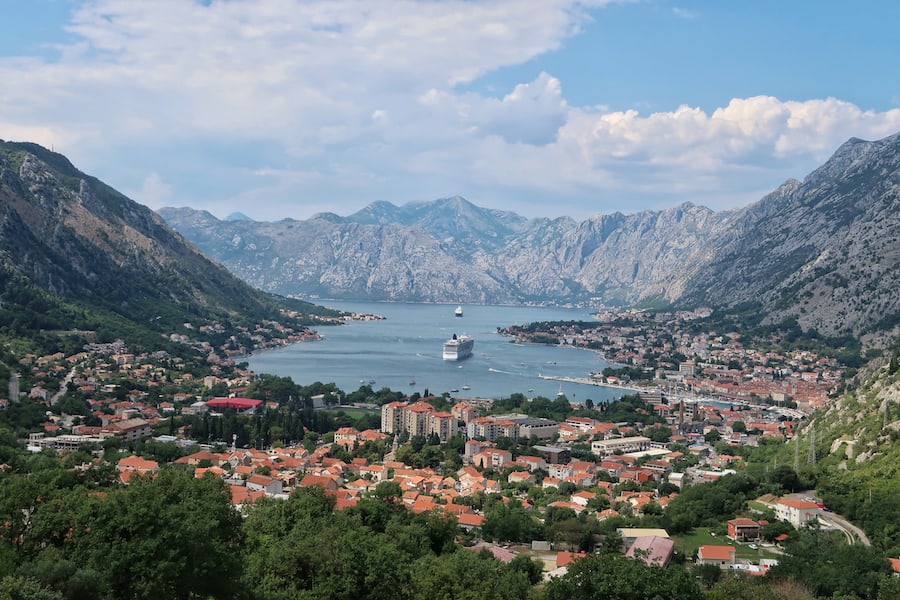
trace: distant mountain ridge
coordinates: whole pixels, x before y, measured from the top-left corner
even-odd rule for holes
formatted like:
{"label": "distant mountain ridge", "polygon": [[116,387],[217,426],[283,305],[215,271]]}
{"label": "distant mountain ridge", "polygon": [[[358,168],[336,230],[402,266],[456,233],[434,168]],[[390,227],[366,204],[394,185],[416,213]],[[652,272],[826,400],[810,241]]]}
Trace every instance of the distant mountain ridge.
{"label": "distant mountain ridge", "polygon": [[[569,217],[530,220],[513,213],[480,208],[460,197],[398,207],[382,201],[346,217],[325,213],[304,221],[288,219],[276,222],[221,221],[209,213],[185,208],[165,208],[158,211],[169,223],[210,256],[253,285],[278,294],[402,301],[490,303],[498,304],[548,300],[581,301],[599,295],[630,303],[650,295],[665,297],[670,286],[679,287],[685,273],[667,274],[665,269],[691,261],[730,216],[690,205],[653,213],[603,215],[578,223]],[[627,246],[636,250],[635,258],[625,265],[613,261]]]}
{"label": "distant mountain ridge", "polygon": [[173,227],[244,280],[262,289],[286,295],[404,301],[494,303],[602,301],[609,304],[652,304],[732,306],[754,302],[774,320],[795,317],[802,326],[829,335],[882,335],[895,329],[900,319],[900,296],[891,289],[900,267],[900,211],[897,204],[900,173],[900,134],[874,142],[851,139],[803,181],[789,180],[758,202],[740,209],[718,212],[688,203],[667,210],[597,215],[578,223],[571,218],[527,219],[511,212],[483,209],[459,197],[396,206],[383,200],[347,217],[324,213],[303,221],[288,219],[272,223],[221,221],[207,212],[169,208],[158,211]]}

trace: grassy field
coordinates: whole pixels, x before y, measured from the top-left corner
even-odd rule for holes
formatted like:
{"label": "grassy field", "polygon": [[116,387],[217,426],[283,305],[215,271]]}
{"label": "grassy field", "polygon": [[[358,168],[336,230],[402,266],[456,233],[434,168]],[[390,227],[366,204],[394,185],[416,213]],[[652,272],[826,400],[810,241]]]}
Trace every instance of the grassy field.
{"label": "grassy field", "polygon": [[368,415],[379,414],[380,411],[376,409],[369,409],[347,406],[340,406],[328,410],[332,410],[335,412],[342,412],[355,420],[358,420],[364,416]]}
{"label": "grassy field", "polygon": [[756,562],[761,558],[777,558],[778,554],[761,547],[753,549],[746,544],[738,544],[724,536],[711,534],[708,528],[696,528],[689,534],[673,536],[676,551],[689,558],[693,556],[697,549],[702,545],[726,545],[736,548],[736,559]]}
{"label": "grassy field", "polygon": [[761,513],[765,512],[771,508],[764,503],[754,500],[748,501],[748,508],[753,512],[757,512]]}
{"label": "grassy field", "polygon": [[695,528],[691,533],[675,536],[672,538],[675,542],[675,550],[690,558],[701,545],[729,545],[734,546],[733,542],[725,537],[712,535],[709,529],[705,528]]}

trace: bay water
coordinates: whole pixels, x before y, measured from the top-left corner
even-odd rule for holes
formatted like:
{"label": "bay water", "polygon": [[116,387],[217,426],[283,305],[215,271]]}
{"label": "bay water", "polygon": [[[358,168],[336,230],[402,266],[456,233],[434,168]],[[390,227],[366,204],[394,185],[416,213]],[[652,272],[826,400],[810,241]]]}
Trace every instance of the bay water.
{"label": "bay water", "polygon": [[[455,305],[329,301],[320,304],[346,311],[382,315],[384,320],[351,322],[342,326],[316,328],[325,338],[258,353],[246,358],[253,372],[289,377],[297,384],[308,385],[314,382],[332,383],[345,392],[353,392],[365,383],[377,390],[385,387],[408,394],[429,392],[436,395],[446,392],[457,398],[503,398],[517,392],[529,397],[542,396],[552,399],[562,392],[571,402],[583,403],[589,398],[596,404],[622,397],[623,391],[591,385],[542,379],[539,375],[581,378],[609,366],[597,353],[582,349],[544,345],[512,343],[512,338],[497,333],[498,327],[549,320],[592,320],[590,313],[583,309],[536,307],[463,305],[463,317],[454,316]],[[458,362],[442,360],[442,343],[455,334],[467,334],[475,338],[473,356]]]}

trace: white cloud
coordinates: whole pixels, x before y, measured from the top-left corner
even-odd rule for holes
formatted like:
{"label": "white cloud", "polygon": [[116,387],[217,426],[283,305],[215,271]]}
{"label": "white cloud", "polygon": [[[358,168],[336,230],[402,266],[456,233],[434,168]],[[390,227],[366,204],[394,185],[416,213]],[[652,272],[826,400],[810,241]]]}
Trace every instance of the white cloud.
{"label": "white cloud", "polygon": [[127,194],[133,199],[145,205],[154,209],[161,208],[168,205],[172,197],[172,190],[171,186],[165,183],[157,173],[153,172],[146,176],[140,189]]}
{"label": "white cloud", "polygon": [[801,177],[850,136],[876,139],[900,130],[900,109],[874,113],[833,98],[791,101],[765,96],[734,99],[713,111],[687,106],[646,114],[633,110],[614,111],[600,106],[574,106],[565,96],[565,83],[549,72],[489,95],[462,86],[498,69],[521,64],[560,47],[590,21],[588,9],[604,3],[573,0],[395,1],[217,0],[206,4],[195,1],[95,0],[78,3],[69,29],[76,42],[62,47],[56,61],[33,57],[0,58],[0,138],[28,138],[67,153],[76,165],[124,189],[135,189],[134,198],[154,207],[171,200],[201,208],[223,205],[258,218],[302,217],[330,206],[361,206],[377,198],[401,202],[461,193],[486,206],[513,202],[525,213],[553,216],[563,209],[577,216],[620,208],[643,208],[685,200],[730,207],[754,200],[789,176]]}
{"label": "white cloud", "polygon": [[678,7],[672,7],[672,13],[677,17],[685,19],[695,19],[699,17],[699,13],[695,11]]}

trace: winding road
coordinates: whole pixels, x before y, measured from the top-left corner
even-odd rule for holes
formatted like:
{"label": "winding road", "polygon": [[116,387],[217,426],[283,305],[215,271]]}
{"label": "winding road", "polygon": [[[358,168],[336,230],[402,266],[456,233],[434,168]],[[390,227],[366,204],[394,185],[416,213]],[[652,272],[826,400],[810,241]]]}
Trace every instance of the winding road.
{"label": "winding road", "polygon": [[[833,512],[820,511],[819,521],[824,527],[838,529],[844,534],[850,544],[858,542],[866,546],[871,546],[871,543],[864,531],[845,518]],[[817,497],[815,490],[810,490],[788,495],[788,497],[798,500],[803,500]]]}

